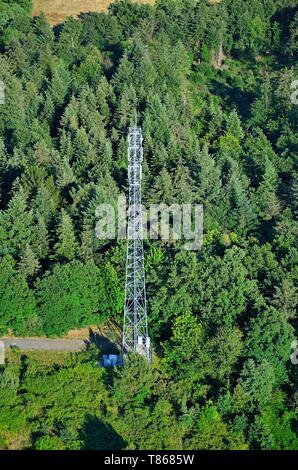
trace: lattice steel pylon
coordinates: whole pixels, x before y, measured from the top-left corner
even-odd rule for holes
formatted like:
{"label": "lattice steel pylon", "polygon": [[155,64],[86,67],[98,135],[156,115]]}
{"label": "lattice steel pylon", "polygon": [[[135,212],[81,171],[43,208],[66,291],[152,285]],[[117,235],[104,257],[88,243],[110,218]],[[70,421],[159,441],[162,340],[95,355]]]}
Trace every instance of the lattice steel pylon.
{"label": "lattice steel pylon", "polygon": [[129,193],[127,240],[126,277],[125,295],[124,316],[122,348],[123,359],[129,351],[134,351],[144,356],[149,361],[151,361],[150,340],[148,336],[146,291],[144,261],[143,232],[143,225],[141,195],[142,164],[143,156],[143,140],[141,128],[136,126],[129,129],[128,140],[128,171]]}

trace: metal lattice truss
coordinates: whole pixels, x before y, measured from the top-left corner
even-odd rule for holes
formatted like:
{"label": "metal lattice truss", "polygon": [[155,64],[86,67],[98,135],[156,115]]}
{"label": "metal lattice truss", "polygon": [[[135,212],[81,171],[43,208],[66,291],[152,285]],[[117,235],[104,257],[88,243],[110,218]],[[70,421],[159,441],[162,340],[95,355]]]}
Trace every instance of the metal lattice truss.
{"label": "metal lattice truss", "polygon": [[129,198],[128,219],[127,242],[126,279],[125,296],[124,317],[122,349],[124,355],[132,350],[146,357],[149,362],[150,359],[150,340],[148,336],[146,296],[144,260],[143,237],[143,228],[141,198],[141,188],[142,170],[143,150],[142,143],[143,141],[141,129],[137,127],[129,128],[128,141],[128,164]]}

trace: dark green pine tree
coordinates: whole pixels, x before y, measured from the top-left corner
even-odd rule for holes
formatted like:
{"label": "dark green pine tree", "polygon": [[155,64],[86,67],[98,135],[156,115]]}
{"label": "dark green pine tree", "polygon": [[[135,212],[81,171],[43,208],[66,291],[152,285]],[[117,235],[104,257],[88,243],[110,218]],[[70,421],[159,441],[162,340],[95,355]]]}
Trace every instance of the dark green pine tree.
{"label": "dark green pine tree", "polygon": [[230,160],[227,162],[230,166],[228,182],[225,189],[229,198],[231,203],[230,224],[230,228],[234,229],[244,235],[252,229],[256,221],[256,215],[254,212],[253,207],[250,201],[247,189],[248,181],[241,172],[237,162]]}
{"label": "dark green pine tree", "polygon": [[116,126],[120,133],[126,133],[128,128],[129,127],[134,125],[136,121],[137,98],[135,89],[132,84],[129,84],[124,87],[121,94],[118,104],[116,112]]}
{"label": "dark green pine tree", "polygon": [[149,199],[151,204],[165,204],[169,205],[174,202],[174,198],[172,178],[166,168],[163,168],[159,174],[155,179],[154,183],[150,190]]}
{"label": "dark green pine tree", "polygon": [[264,166],[264,171],[261,183],[254,195],[260,216],[265,220],[270,220],[278,215],[282,211],[282,206],[277,196],[277,192],[278,180],[277,172],[272,162],[267,159]]}
{"label": "dark green pine tree", "polygon": [[57,230],[57,234],[58,240],[54,247],[54,259],[64,259],[69,261],[74,259],[77,254],[78,250],[78,245],[74,231],[73,224],[71,218],[64,209],[62,209],[59,224]]}
{"label": "dark green pine tree", "polygon": [[88,134],[84,128],[80,127],[76,132],[76,136],[73,143],[74,153],[74,162],[72,166],[74,172],[77,177],[82,176],[89,166],[92,161],[95,161],[96,157],[96,153],[93,148],[89,140]]}
{"label": "dark green pine tree", "polygon": [[228,116],[226,121],[227,123],[227,132],[235,137],[239,142],[243,139],[244,135],[244,132],[242,128],[241,121],[238,114],[236,110],[233,110]]}
{"label": "dark green pine tree", "polygon": [[94,244],[95,232],[92,228],[86,227],[83,231],[81,235],[81,245],[79,249],[79,253],[81,258],[86,262],[94,259]]}
{"label": "dark green pine tree", "polygon": [[289,53],[290,57],[294,57],[296,53],[297,55],[298,49],[298,13],[296,13],[294,18],[290,26],[290,35],[287,49]]}
{"label": "dark green pine tree", "polygon": [[21,258],[19,265],[19,270],[22,275],[27,279],[30,279],[34,277],[38,272],[40,268],[40,265],[38,259],[29,244],[27,244]]}
{"label": "dark green pine tree", "polygon": [[33,237],[32,248],[34,252],[39,260],[46,260],[49,253],[49,235],[47,226],[44,218],[38,211],[36,215],[36,220],[33,231],[34,235]]}
{"label": "dark green pine tree", "polygon": [[0,212],[0,254],[10,254],[14,256],[19,256],[23,251],[28,243],[32,243],[33,223],[33,214],[32,210],[28,210],[27,203],[28,196],[21,186],[18,191],[13,196],[10,201],[6,210]]}
{"label": "dark green pine tree", "polygon": [[190,175],[188,167],[184,166],[181,160],[178,163],[177,168],[173,176],[173,192],[176,203],[181,204],[189,204],[193,202],[195,194],[194,187],[194,183]]}
{"label": "dark green pine tree", "polygon": [[209,154],[209,150],[207,145],[205,144],[202,150],[198,154],[196,158],[196,164],[198,167],[198,175],[197,192],[197,196],[200,202],[206,204],[212,204],[216,203],[219,199],[221,195],[222,182],[221,181],[221,173],[219,168],[216,164],[214,158]]}
{"label": "dark green pine tree", "polygon": [[291,190],[290,199],[291,204],[295,217],[298,218],[298,176],[294,176],[291,186]]}

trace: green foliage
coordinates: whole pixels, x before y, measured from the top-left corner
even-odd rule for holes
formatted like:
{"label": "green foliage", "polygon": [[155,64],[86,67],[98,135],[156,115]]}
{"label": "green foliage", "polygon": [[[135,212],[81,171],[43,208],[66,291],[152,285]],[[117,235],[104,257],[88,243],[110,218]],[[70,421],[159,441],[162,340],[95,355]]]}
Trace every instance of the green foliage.
{"label": "green foliage", "polygon": [[[284,409],[284,396],[281,394],[274,396],[273,402],[262,411],[261,416],[257,417],[252,431],[251,438],[259,442],[260,447],[264,449],[296,450],[298,445],[297,438],[297,433],[295,433],[295,427],[297,423],[297,415],[292,411]],[[263,437],[258,439],[258,433]]]}
{"label": "green foliage", "polygon": [[55,246],[56,257],[61,259],[65,259],[69,261],[73,260],[78,250],[78,244],[77,244],[70,216],[62,209],[60,223],[57,230],[58,234],[58,241]]}
{"label": "green foliage", "polygon": [[16,272],[13,266],[13,262],[11,258],[2,258],[0,261],[1,272],[0,281],[0,297],[1,301],[0,305],[1,319],[1,332],[4,333],[9,329],[13,329],[17,333],[21,335],[34,330],[34,326],[38,323],[36,306],[33,293],[29,288],[23,275]]}
{"label": "green foliage", "polygon": [[247,446],[244,441],[241,435],[238,436],[224,424],[215,406],[209,401],[200,412],[198,419],[197,429],[194,433],[194,437],[186,440],[186,449],[215,450],[223,450],[227,449],[238,450],[246,450]]}
{"label": "green foliage", "polygon": [[107,267],[99,268],[91,261],[84,264],[78,261],[73,261],[67,264],[54,266],[53,272],[46,273],[45,277],[37,282],[36,291],[36,295],[44,330],[47,334],[54,335],[60,335],[73,328],[95,324],[101,324],[110,317],[118,313],[121,305],[121,298],[116,274],[111,267]]}
{"label": "green foliage", "polygon": [[0,371],[0,446],[6,449],[297,449],[297,372],[290,363],[291,343],[297,336],[298,188],[297,184],[298,108],[291,103],[291,84],[297,77],[297,7],[293,0],[226,0],[219,2],[187,0],[158,0],[154,6],[128,1],[112,2],[107,13],[86,13],[52,29],[44,16],[30,18],[30,0],[0,1],[0,79],[5,85],[5,105],[0,105],[0,312],[1,334],[61,336],[71,329],[99,325],[118,327],[122,320],[126,244],[120,240],[97,240],[95,233],[97,205],[108,202],[117,210],[117,197],[127,190],[127,160],[126,135],[137,116],[144,133],[143,196],[144,204],[198,204],[204,205],[204,243],[200,252],[188,252],[180,241],[153,240],[145,243],[150,338],[154,346],[153,367],[148,367],[140,357],[128,357],[125,369],[106,371],[98,368],[96,351],[68,358],[63,364],[45,364],[14,351]]}

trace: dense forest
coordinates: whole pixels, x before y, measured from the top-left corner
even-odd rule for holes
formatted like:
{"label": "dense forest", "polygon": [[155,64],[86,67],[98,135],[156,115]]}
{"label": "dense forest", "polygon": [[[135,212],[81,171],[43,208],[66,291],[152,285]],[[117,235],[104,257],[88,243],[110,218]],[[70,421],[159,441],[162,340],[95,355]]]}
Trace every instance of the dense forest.
{"label": "dense forest", "polygon": [[204,0],[158,0],[154,6],[123,1],[111,4],[108,13],[87,13],[52,28],[44,16],[32,18],[30,0],[0,0],[0,78],[5,86],[5,104],[0,105],[0,334],[60,336],[75,328],[104,324],[108,320],[121,325],[123,308],[126,240],[97,240],[95,208],[105,201],[116,205],[117,197],[127,190],[127,132],[137,109],[144,136],[143,201],[146,206],[152,203],[196,203],[204,205],[204,241],[201,251],[185,251],[181,242],[145,241],[149,328],[154,350],[153,366],[132,355],[124,368],[106,369],[98,367],[98,351],[94,345],[88,351],[46,361],[13,350],[0,370],[0,449],[298,449],[298,366],[291,364],[291,345],[297,337],[298,223],[298,106],[291,102],[294,81],[298,79],[298,9],[296,0],[225,0],[215,3]]}

